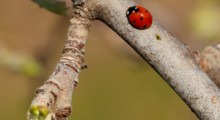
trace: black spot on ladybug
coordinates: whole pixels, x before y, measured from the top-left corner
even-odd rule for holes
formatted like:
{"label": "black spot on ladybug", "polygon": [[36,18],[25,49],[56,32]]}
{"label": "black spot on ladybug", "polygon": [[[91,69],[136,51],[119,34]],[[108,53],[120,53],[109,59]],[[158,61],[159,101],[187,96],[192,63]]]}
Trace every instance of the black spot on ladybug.
{"label": "black spot on ladybug", "polygon": [[143,17],[140,17],[140,20],[143,20]]}
{"label": "black spot on ladybug", "polygon": [[146,12],[147,13],[148,13],[147,9]]}
{"label": "black spot on ladybug", "polygon": [[146,28],[147,26],[148,25],[144,25],[143,28]]}
{"label": "black spot on ladybug", "polygon": [[161,37],[157,34],[156,33],[156,38],[157,40],[161,40]]}
{"label": "black spot on ladybug", "polygon": [[133,23],[136,23],[135,19],[134,21],[133,19]]}

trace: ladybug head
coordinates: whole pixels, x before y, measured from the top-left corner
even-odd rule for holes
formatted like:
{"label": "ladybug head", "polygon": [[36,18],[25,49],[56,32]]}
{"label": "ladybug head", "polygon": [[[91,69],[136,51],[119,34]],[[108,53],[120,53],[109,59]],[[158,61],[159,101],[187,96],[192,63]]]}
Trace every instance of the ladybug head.
{"label": "ladybug head", "polygon": [[128,16],[134,12],[137,13],[140,9],[136,6],[131,6],[133,7],[129,7],[126,13],[126,16]]}

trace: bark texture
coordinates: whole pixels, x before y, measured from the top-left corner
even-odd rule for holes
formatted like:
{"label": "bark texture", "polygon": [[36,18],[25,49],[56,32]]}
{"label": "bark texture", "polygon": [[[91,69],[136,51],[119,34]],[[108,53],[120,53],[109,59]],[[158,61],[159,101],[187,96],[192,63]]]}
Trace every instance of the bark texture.
{"label": "bark texture", "polygon": [[[42,117],[45,117],[46,120],[64,120],[70,115],[71,111],[72,92],[77,85],[78,81],[78,75],[81,69],[85,68],[84,58],[83,53],[84,55],[84,47],[87,39],[89,28],[91,24],[91,20],[88,18],[89,14],[84,8],[82,8],[81,4],[77,4],[77,8],[74,9],[72,19],[70,20],[71,24],[68,31],[66,44],[62,53],[62,56],[52,75],[50,77],[45,83],[44,85],[37,89],[35,98],[32,101],[30,109],[28,113],[28,120],[41,120]],[[45,112],[46,111],[50,112],[44,116]]]}

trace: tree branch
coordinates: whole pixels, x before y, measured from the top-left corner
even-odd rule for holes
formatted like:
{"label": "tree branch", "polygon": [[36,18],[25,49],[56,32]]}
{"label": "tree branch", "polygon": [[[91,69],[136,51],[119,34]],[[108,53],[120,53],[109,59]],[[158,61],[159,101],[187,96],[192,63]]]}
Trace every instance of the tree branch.
{"label": "tree branch", "polygon": [[220,120],[220,93],[218,88],[202,70],[198,67],[187,46],[180,42],[163,28],[154,20],[152,27],[146,30],[138,30],[132,27],[128,22],[126,16],[126,12],[129,7],[136,4],[131,0],[73,0],[74,4],[74,16],[71,20],[71,25],[68,34],[68,39],[63,52],[61,60],[57,66],[55,71],[50,78],[42,87],[37,90],[37,94],[32,103],[30,110],[29,119],[35,117],[47,116],[47,120],[62,120],[68,117],[68,116],[71,111],[71,99],[72,91],[77,82],[78,73],[84,62],[83,57],[83,50],[87,36],[89,27],[91,23],[91,19],[98,19],[102,21],[115,31],[120,36],[145,60],[156,70],[185,102],[201,120]]}
{"label": "tree branch", "polygon": [[73,18],[70,20],[71,24],[69,28],[68,35],[67,34],[68,39],[67,39],[65,47],[63,51],[61,59],[53,73],[43,86],[37,89],[35,98],[32,101],[30,109],[28,113],[28,120],[39,120],[43,119],[52,120],[64,120],[70,115],[71,111],[72,91],[77,86],[78,80],[78,74],[83,67],[85,67],[83,53],[84,55],[84,48],[86,41],[88,33],[89,28],[91,24],[91,20],[82,16],[88,15],[87,11],[84,8],[78,9],[82,7],[78,5],[73,14]]}
{"label": "tree branch", "polygon": [[136,4],[130,0],[111,0],[107,1],[97,0],[90,0],[86,4],[90,10],[95,12],[93,14],[97,15],[99,19],[105,23],[116,32],[144,59],[157,71],[176,92],[185,102],[200,119],[205,120],[220,120],[220,113],[219,115],[220,108],[220,96],[218,87],[213,83],[210,79],[196,64],[187,46],[181,43],[175,38],[160,26],[155,20],[151,28],[147,30],[143,31],[137,30],[130,26],[125,16],[126,10],[131,6]]}

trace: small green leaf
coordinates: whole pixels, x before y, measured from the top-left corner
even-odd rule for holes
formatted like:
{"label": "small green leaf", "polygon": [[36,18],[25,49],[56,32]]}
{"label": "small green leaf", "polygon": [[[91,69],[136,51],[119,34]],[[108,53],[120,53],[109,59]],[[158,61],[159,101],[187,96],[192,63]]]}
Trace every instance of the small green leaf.
{"label": "small green leaf", "polygon": [[32,105],[29,111],[31,114],[31,119],[34,120],[45,120],[46,118],[49,113],[49,111],[47,107],[45,106],[38,106],[34,105],[33,107]]}
{"label": "small green leaf", "polygon": [[43,7],[50,11],[60,15],[65,15],[68,8],[66,7],[65,2],[66,1],[62,1],[58,0],[60,1],[56,0],[32,0],[35,2],[38,4],[39,4],[40,7]]}
{"label": "small green leaf", "polygon": [[34,106],[36,105],[32,106],[31,107],[29,111],[33,116],[39,116],[40,113],[38,109],[38,106]]}
{"label": "small green leaf", "polygon": [[40,112],[40,116],[43,116],[41,117],[46,118],[49,113],[49,109],[48,111],[47,107],[41,107],[39,108]]}

